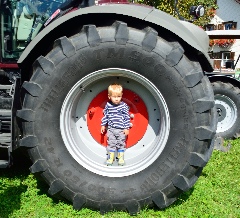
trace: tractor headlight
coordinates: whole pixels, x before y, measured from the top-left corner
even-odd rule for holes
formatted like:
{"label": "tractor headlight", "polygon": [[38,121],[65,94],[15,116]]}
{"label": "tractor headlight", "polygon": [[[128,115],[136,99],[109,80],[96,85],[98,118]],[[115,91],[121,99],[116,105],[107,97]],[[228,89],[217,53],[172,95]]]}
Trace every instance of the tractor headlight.
{"label": "tractor headlight", "polygon": [[189,11],[190,15],[191,15],[195,17],[197,20],[200,16],[201,17],[204,15],[205,11],[204,7],[201,5],[197,6],[191,6],[190,9],[190,13]]}

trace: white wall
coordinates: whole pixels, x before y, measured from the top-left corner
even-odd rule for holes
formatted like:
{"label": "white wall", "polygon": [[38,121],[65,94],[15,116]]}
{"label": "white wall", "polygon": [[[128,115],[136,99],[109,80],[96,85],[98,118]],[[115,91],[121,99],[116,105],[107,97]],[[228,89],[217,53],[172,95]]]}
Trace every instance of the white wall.
{"label": "white wall", "polygon": [[[224,22],[229,21],[237,22],[237,29],[240,30],[240,4],[235,1],[236,0],[217,0],[217,3],[219,7],[220,8],[216,10],[216,14],[212,20],[211,23],[216,25],[217,24]],[[234,45],[227,49],[225,48],[220,48],[216,46],[215,45],[213,51],[215,52],[228,50],[229,51],[235,52],[235,57],[234,59],[236,60],[240,54],[240,39],[237,39]],[[240,61],[238,61],[236,68],[240,68]]]}

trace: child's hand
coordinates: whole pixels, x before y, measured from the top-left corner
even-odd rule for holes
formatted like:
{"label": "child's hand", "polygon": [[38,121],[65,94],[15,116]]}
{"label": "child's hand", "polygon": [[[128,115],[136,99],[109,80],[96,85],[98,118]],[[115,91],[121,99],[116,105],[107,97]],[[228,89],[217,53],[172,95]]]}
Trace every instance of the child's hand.
{"label": "child's hand", "polygon": [[105,130],[106,132],[106,127],[105,126],[101,126],[101,134],[104,134]]}
{"label": "child's hand", "polygon": [[129,134],[129,130],[128,129],[124,129],[124,134],[127,136]]}

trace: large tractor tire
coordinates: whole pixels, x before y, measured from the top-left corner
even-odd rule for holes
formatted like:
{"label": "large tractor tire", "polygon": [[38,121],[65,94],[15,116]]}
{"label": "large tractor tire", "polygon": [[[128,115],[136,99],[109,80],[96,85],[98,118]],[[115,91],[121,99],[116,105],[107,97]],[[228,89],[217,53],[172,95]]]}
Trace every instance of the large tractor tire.
{"label": "large tractor tire", "polygon": [[232,139],[240,137],[240,90],[239,88],[232,85],[232,84],[219,81],[217,81],[212,83],[212,85],[215,97],[215,102],[218,114],[217,134],[224,138],[228,139]]}
{"label": "large tractor tire", "polygon": [[[22,118],[24,135],[20,145],[29,148],[30,157],[33,162],[30,172],[40,174],[50,186],[49,191],[50,195],[60,195],[73,202],[73,208],[78,209],[85,207],[97,209],[102,213],[112,210],[127,210],[132,215],[138,213],[142,207],[156,205],[160,208],[164,208],[173,203],[182,192],[190,189],[197,180],[210,157],[213,149],[212,139],[215,134],[217,122],[217,114],[214,108],[214,97],[211,85],[192,53],[188,58],[184,50],[176,40],[167,41],[160,37],[154,29],[147,27],[141,30],[128,27],[126,23],[115,21],[112,26],[98,27],[91,25],[85,25],[80,33],[69,38],[63,37],[55,41],[53,48],[45,57],[41,56],[36,60],[33,66],[33,74],[29,82],[24,82],[23,87],[26,91],[22,110],[18,111],[18,117]],[[129,94],[124,98],[133,109],[134,124],[128,136],[134,139],[131,145],[125,150],[125,166],[105,166],[106,148],[94,135],[100,135],[100,119],[104,105],[107,99],[107,93],[102,101],[100,97],[112,82],[122,83],[125,93]],[[140,122],[136,119],[141,116]],[[142,106],[137,106],[142,101]]]}

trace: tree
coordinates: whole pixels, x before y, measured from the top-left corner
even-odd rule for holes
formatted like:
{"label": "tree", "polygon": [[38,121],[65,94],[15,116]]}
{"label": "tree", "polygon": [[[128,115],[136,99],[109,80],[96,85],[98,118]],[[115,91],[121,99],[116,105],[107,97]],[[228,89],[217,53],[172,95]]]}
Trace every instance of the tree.
{"label": "tree", "polygon": [[204,6],[205,10],[205,15],[197,20],[194,20],[194,24],[204,27],[203,26],[209,23],[215,14],[215,11],[218,7],[216,3],[216,0],[177,0],[179,1],[173,0],[139,0],[136,2],[152,6],[156,8],[174,16],[178,18],[174,5],[178,2],[177,7],[179,12],[181,16],[188,20],[192,20],[193,18],[189,15],[189,11],[190,7],[196,5],[194,6],[200,5]]}

